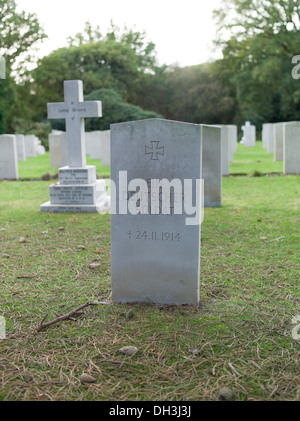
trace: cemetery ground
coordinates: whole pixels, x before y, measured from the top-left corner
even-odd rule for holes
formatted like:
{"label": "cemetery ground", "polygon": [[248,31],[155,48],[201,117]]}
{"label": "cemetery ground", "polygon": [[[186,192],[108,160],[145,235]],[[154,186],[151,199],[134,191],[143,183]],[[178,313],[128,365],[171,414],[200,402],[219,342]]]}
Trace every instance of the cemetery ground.
{"label": "cemetery ground", "polygon": [[[266,175],[272,173],[282,173],[282,163],[272,162],[272,155],[262,150],[261,145],[251,149],[240,145],[230,173],[249,174],[223,177],[223,208],[206,208],[202,231],[201,262],[201,301],[199,307],[140,304],[117,304],[110,301],[110,215],[86,214],[49,214],[39,212],[39,207],[49,196],[49,181],[0,181],[0,314],[6,318],[6,340],[0,340],[0,400],[105,400],[109,401],[142,400],[157,401],[218,400],[220,388],[227,387],[233,392],[233,400],[300,400],[299,369],[299,343],[292,335],[292,318],[300,314],[299,289],[299,176]],[[38,178],[49,170],[47,158],[39,157],[31,161],[32,170],[26,173],[26,162],[19,166],[20,178]],[[84,309],[71,320],[62,321],[38,332],[34,332],[47,314],[47,321],[57,318],[55,314],[64,314],[87,302],[95,304]],[[135,346],[138,350],[134,356],[124,355],[118,350],[125,346]],[[84,372],[96,379],[94,383],[82,384],[79,379]],[[104,175],[109,175],[109,169],[103,168]]]}

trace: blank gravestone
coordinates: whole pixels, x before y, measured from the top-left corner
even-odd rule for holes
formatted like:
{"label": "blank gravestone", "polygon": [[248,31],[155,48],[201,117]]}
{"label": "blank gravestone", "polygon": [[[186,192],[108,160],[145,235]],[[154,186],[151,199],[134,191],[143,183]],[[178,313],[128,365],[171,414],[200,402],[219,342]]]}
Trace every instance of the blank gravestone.
{"label": "blank gravestone", "polygon": [[34,135],[25,135],[25,153],[27,158],[37,157],[36,156],[36,136]]}
{"label": "blank gravestone", "polygon": [[110,166],[110,130],[106,130],[101,132],[101,158],[102,166]]}
{"label": "blank gravestone", "polygon": [[230,162],[234,161],[233,160],[233,157],[237,150],[237,126],[235,125],[227,125],[229,138],[230,140]]}
{"label": "blank gravestone", "polygon": [[64,87],[65,103],[48,103],[48,118],[66,118],[66,129],[68,152],[68,166],[59,169],[59,183],[54,184],[49,187],[50,193],[50,201],[40,206],[42,211],[59,212],[101,212],[103,209],[108,210],[108,205],[109,199],[106,195],[106,180],[96,180],[96,170],[95,166],[86,166],[85,142],[84,137],[84,117],[101,117],[101,101],[83,101],[83,88],[82,81],[64,81]]}
{"label": "blank gravestone", "polygon": [[263,146],[269,153],[273,153],[274,151],[274,143],[273,138],[274,140],[273,131],[273,123],[264,123],[263,125],[262,136]]}
{"label": "blank gravestone", "polygon": [[18,172],[18,163],[17,154],[16,139],[14,135],[0,135],[0,179],[19,179]]}
{"label": "blank gravestone", "polygon": [[45,153],[45,148],[42,144],[40,139],[36,137],[35,139],[35,143],[36,153],[38,155],[44,155]]}
{"label": "blank gravestone", "polygon": [[18,134],[14,136],[16,136],[16,140],[17,154],[18,161],[26,161],[25,143],[25,139],[24,135],[20,134]]}
{"label": "blank gravestone", "polygon": [[202,163],[203,167],[202,175],[204,180],[204,207],[220,207],[222,203],[222,178],[221,155],[221,128],[212,126],[202,125],[203,155]]}
{"label": "blank gravestone", "polygon": [[[201,197],[202,149],[201,126],[193,124],[157,119],[151,119],[111,125],[111,182],[116,194],[112,194],[111,227],[111,261],[112,299],[116,302],[147,302],[167,304],[187,304],[196,305],[199,301],[200,241],[201,230],[200,215],[196,208],[192,210],[182,205],[182,201],[189,203],[191,199],[189,188],[193,187],[194,203],[199,203]],[[169,182],[177,187],[168,190]],[[158,189],[160,184],[165,186],[163,190]],[[185,186],[181,191],[177,184]]]}
{"label": "blank gravestone", "polygon": [[225,176],[229,175],[230,155],[230,154],[229,133],[227,128],[225,125],[219,126],[219,125],[215,127],[220,127],[221,129],[221,167],[222,175],[226,175]]}
{"label": "blank gravestone", "polygon": [[284,123],[275,123],[273,126],[273,132],[274,152],[274,161],[283,161],[283,133]]}
{"label": "blank gravestone", "polygon": [[68,165],[68,154],[67,141],[67,137],[65,132],[60,132],[52,132],[48,137],[49,142],[50,160],[50,166],[52,167],[59,168]]}
{"label": "blank gravestone", "polygon": [[85,133],[86,141],[86,147],[87,149],[86,152],[88,156],[89,154],[91,159],[100,159],[103,166],[110,166],[110,130],[106,130],[102,131],[94,131]]}
{"label": "blank gravestone", "polygon": [[284,125],[283,148],[283,170],[284,174],[300,174],[300,122],[289,122]]}

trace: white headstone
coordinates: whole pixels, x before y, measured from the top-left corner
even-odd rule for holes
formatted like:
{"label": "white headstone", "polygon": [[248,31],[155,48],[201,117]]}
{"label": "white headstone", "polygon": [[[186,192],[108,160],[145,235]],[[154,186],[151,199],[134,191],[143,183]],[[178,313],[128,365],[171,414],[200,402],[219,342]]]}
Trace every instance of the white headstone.
{"label": "white headstone", "polygon": [[[201,125],[157,119],[150,119],[111,125],[111,182],[116,191],[116,200],[112,200],[111,231],[111,260],[112,300],[118,302],[150,302],[166,304],[186,304],[197,305],[199,300],[200,248],[201,221],[200,208],[201,189],[202,155]],[[189,209],[192,197],[196,209]],[[163,186],[160,192],[159,184]]]}
{"label": "white headstone", "polygon": [[215,127],[221,127],[221,167],[222,175],[229,175],[230,155],[230,154],[229,132],[227,126],[223,125],[219,125]]}
{"label": "white headstone", "polygon": [[284,174],[300,174],[300,120],[295,122],[291,122],[284,124],[283,149],[283,170]]}
{"label": "white headstone", "polygon": [[50,162],[50,166],[52,167],[59,168],[67,165],[68,163],[68,154],[67,141],[67,137],[65,132],[60,132],[58,133],[53,133],[49,134],[48,138],[49,142]]}
{"label": "white headstone", "polygon": [[36,147],[36,151],[37,155],[44,155],[46,151],[44,146],[42,145],[37,145]]}
{"label": "white headstone", "polygon": [[202,125],[203,153],[202,163],[203,167],[202,176],[204,180],[204,207],[219,207],[222,203],[222,176],[221,153],[221,127]]}
{"label": "white headstone", "polygon": [[18,161],[26,161],[25,144],[25,139],[24,135],[20,134],[17,134],[16,137],[17,155]]}
{"label": "white headstone", "polygon": [[263,146],[269,153],[273,153],[274,151],[274,143],[273,128],[273,124],[271,123],[264,123],[263,125],[262,136]]}
{"label": "white headstone", "polygon": [[16,137],[13,135],[0,135],[0,179],[19,179],[18,172],[18,161],[17,156]]}
{"label": "white headstone", "polygon": [[231,154],[231,162],[233,161],[233,157],[234,155],[237,151],[237,141],[238,129],[236,125],[227,125],[229,132],[230,145],[231,151],[230,156]]}
{"label": "white headstone", "polygon": [[[109,198],[106,194],[106,180],[96,180],[96,166],[86,166],[84,131],[84,124],[83,117],[101,116],[101,102],[97,101],[91,102],[83,102],[83,90],[82,81],[64,81],[65,103],[48,104],[48,118],[66,118],[66,126],[67,130],[66,135],[68,154],[68,161],[69,165],[59,169],[59,183],[53,184],[49,187],[50,195],[50,201],[45,203],[40,207],[42,211],[57,212],[98,212],[109,209]],[[63,136],[63,134],[55,135],[49,135],[55,137]]]}
{"label": "white headstone", "polygon": [[106,130],[104,131],[94,131],[85,133],[87,155],[90,155],[90,159],[100,159],[103,166],[110,166],[110,130]]}
{"label": "white headstone", "polygon": [[283,133],[284,123],[274,123],[273,127],[274,151],[274,161],[283,161]]}
{"label": "white headstone", "polygon": [[25,150],[26,158],[36,157],[36,139],[35,135],[25,135]]}

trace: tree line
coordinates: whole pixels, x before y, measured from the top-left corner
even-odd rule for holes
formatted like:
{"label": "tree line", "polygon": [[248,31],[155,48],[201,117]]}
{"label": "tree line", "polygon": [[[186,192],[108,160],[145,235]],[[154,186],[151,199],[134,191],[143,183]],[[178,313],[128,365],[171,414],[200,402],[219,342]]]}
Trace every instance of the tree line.
{"label": "tree line", "polygon": [[[248,119],[260,129],[263,122],[272,122],[292,120],[300,120],[300,81],[290,76],[293,68],[292,57],[300,53],[300,2],[295,0],[224,0],[223,8],[215,11],[214,16],[218,25],[218,37],[214,43],[222,48],[223,58],[212,62],[186,67],[157,65],[154,43],[146,41],[146,34],[127,28],[120,29],[114,25],[105,33],[87,23],[83,32],[69,38],[67,45],[38,60],[32,54],[32,48],[46,36],[36,16],[25,12],[17,12],[15,0],[0,0],[0,53],[6,60],[6,79],[0,81],[0,133],[34,133],[45,139],[51,128],[64,129],[64,121],[47,120],[47,103],[63,101],[63,80],[79,79],[83,81],[86,100],[102,100],[104,115],[101,119],[87,119],[86,130],[105,130],[112,123],[155,117],[161,117],[174,120],[207,124],[241,124]],[[28,64],[37,61],[33,70],[28,70]]]}

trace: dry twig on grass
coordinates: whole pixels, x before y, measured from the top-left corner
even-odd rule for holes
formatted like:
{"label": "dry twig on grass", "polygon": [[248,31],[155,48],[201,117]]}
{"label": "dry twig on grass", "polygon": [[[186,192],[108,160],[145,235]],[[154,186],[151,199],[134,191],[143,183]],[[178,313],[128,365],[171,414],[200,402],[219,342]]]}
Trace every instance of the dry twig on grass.
{"label": "dry twig on grass", "polygon": [[90,303],[88,302],[78,307],[70,312],[63,315],[57,316],[54,320],[44,323],[48,315],[48,314],[44,317],[40,324],[34,331],[35,334],[39,332],[43,329],[60,322],[64,320],[70,319],[81,310],[89,306],[94,305],[98,305],[95,303]]}

